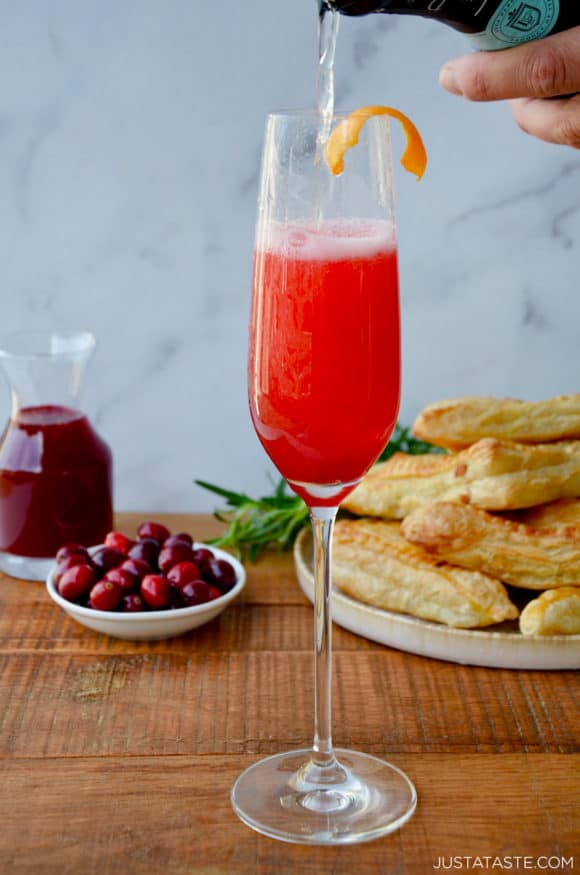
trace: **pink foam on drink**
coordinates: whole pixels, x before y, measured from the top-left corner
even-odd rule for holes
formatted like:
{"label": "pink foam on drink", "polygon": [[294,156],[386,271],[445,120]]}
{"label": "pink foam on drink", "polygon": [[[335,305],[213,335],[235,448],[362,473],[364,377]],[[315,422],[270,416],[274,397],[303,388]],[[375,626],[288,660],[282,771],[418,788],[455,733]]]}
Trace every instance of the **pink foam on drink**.
{"label": "pink foam on drink", "polygon": [[312,222],[266,223],[259,229],[257,241],[257,250],[283,256],[287,259],[333,261],[343,261],[352,259],[373,258],[378,254],[396,250],[396,237],[394,225],[390,222],[385,220],[351,219],[333,219],[324,221],[317,225]]}

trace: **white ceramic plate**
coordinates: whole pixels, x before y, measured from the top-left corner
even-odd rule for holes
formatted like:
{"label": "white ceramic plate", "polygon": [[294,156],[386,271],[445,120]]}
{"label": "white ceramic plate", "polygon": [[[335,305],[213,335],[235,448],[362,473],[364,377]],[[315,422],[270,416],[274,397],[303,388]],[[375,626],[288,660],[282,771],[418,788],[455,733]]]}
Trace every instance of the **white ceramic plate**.
{"label": "white ceramic plate", "polygon": [[[559,670],[580,668],[580,636],[524,636],[517,630],[517,623],[504,623],[490,629],[467,630],[454,628],[377,608],[353,599],[334,587],[331,598],[334,622],[348,630],[382,644],[424,656],[465,664],[497,668]],[[300,586],[308,598],[313,602],[314,584],[312,569],[312,543],[310,531],[305,528],[297,537],[294,548],[295,565]]]}
{"label": "white ceramic plate", "polygon": [[201,605],[171,610],[147,611],[131,613],[120,613],[109,611],[100,611],[78,605],[63,598],[58,592],[55,582],[56,565],[49,573],[46,582],[48,594],[70,617],[88,628],[116,638],[132,640],[158,640],[178,636],[211,621],[223,611],[229,603],[235,599],[244,587],[246,578],[245,569],[239,561],[228,553],[213,546],[195,542],[194,548],[206,548],[212,551],[216,558],[227,560],[235,569],[237,581],[231,590],[219,598]]}

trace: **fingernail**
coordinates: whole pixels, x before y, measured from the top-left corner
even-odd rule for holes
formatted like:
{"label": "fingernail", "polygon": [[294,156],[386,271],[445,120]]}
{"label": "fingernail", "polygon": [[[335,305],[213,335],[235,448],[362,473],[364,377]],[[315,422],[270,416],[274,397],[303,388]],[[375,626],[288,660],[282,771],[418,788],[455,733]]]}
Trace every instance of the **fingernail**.
{"label": "fingernail", "polygon": [[446,65],[441,70],[439,76],[439,84],[446,90],[457,95],[461,95],[462,92],[457,80],[455,72],[452,66]]}

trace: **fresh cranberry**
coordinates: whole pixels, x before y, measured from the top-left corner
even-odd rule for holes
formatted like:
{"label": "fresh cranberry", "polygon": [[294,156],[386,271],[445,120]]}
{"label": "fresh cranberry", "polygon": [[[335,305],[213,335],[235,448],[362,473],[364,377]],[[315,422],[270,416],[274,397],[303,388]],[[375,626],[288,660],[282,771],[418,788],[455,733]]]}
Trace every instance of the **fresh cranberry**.
{"label": "fresh cranberry", "polygon": [[128,555],[130,558],[139,560],[145,562],[156,570],[159,553],[159,544],[156,540],[148,538],[138,541],[129,551]]}
{"label": "fresh cranberry", "polygon": [[117,531],[112,531],[107,534],[104,542],[105,546],[113,549],[126,556],[135,542],[122,533]]}
{"label": "fresh cranberry", "polygon": [[210,594],[209,599],[210,600],[214,600],[221,597],[223,594],[217,587],[210,585],[208,585],[208,589]]}
{"label": "fresh cranberry", "polygon": [[143,599],[149,607],[159,610],[169,607],[171,601],[170,586],[166,578],[161,575],[147,575],[141,582],[140,592]]}
{"label": "fresh cranberry", "polygon": [[92,561],[97,570],[97,573],[103,575],[111,569],[119,566],[124,561],[125,557],[123,554],[109,547],[103,547],[93,554]]}
{"label": "fresh cranberry", "polygon": [[88,560],[89,554],[86,548],[82,545],[74,543],[65,545],[59,549],[56,555],[56,562],[58,563],[72,556],[81,556]]}
{"label": "fresh cranberry", "polygon": [[167,548],[180,545],[185,545],[191,549],[193,541],[192,538],[184,533],[177,535],[172,535],[164,541],[162,547]]}
{"label": "fresh cranberry", "polygon": [[103,580],[112,582],[125,594],[134,592],[138,589],[139,583],[139,578],[128,570],[122,568],[115,568],[108,571]]}
{"label": "fresh cranberry", "polygon": [[228,592],[235,584],[237,579],[235,570],[231,564],[225,560],[213,558],[203,565],[202,574],[203,578],[208,582],[218,587],[222,593]]}
{"label": "fresh cranberry", "polygon": [[88,555],[86,558],[79,554],[71,554],[60,561],[57,566],[56,577],[56,582],[58,583],[63,574],[70,569],[82,565],[87,565],[92,568],[92,563]]}
{"label": "fresh cranberry", "polygon": [[137,593],[128,593],[121,598],[120,609],[123,612],[139,612],[147,610],[147,607],[142,597]]}
{"label": "fresh cranberry", "polygon": [[182,608],[185,606],[181,596],[181,590],[178,588],[170,584],[170,600],[169,609],[175,609]]}
{"label": "fresh cranberry", "polygon": [[160,544],[164,542],[170,536],[170,532],[164,525],[150,521],[141,524],[137,532],[139,540],[152,539],[156,540]]}
{"label": "fresh cranberry", "polygon": [[101,580],[94,585],[90,592],[90,605],[93,609],[105,611],[114,611],[119,604],[122,596],[122,592],[117,585],[110,581],[106,580]]}
{"label": "fresh cranberry", "polygon": [[206,548],[198,548],[193,550],[193,561],[200,566],[214,558],[214,553],[210,550]]}
{"label": "fresh cranberry", "polygon": [[120,567],[123,570],[127,571],[135,576],[139,582],[146,575],[154,573],[152,567],[147,562],[137,559],[128,558],[124,561]]}
{"label": "fresh cranberry", "polygon": [[180,562],[172,567],[167,574],[167,579],[172,586],[179,588],[187,582],[200,579],[200,573],[196,564],[191,562],[183,561],[185,562]]}
{"label": "fresh cranberry", "polygon": [[68,569],[63,573],[58,582],[58,590],[61,596],[69,601],[74,602],[80,601],[88,596],[92,586],[95,584],[96,577],[94,569],[90,566],[85,564],[80,564]]}
{"label": "fresh cranberry", "polygon": [[159,555],[158,563],[160,569],[163,573],[167,573],[177,564],[183,562],[191,562],[193,557],[193,552],[189,546],[183,543],[168,547],[163,547]]}
{"label": "fresh cranberry", "polygon": [[194,606],[208,602],[211,598],[210,586],[204,580],[196,580],[185,583],[180,589],[182,602],[186,606]]}

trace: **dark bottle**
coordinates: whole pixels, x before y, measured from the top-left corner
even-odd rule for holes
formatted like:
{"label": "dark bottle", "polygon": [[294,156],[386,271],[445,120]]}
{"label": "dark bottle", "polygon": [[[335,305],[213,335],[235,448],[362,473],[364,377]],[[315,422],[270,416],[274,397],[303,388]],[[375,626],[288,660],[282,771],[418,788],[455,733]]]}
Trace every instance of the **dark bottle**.
{"label": "dark bottle", "polygon": [[321,0],[321,10],[330,9],[352,17],[372,13],[406,14],[421,16],[438,20],[466,34],[471,40],[475,48],[489,50],[499,49],[541,38],[556,32],[580,25],[580,0]]}

